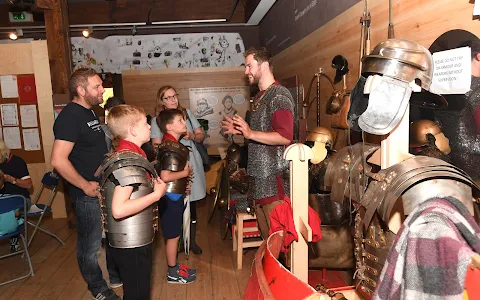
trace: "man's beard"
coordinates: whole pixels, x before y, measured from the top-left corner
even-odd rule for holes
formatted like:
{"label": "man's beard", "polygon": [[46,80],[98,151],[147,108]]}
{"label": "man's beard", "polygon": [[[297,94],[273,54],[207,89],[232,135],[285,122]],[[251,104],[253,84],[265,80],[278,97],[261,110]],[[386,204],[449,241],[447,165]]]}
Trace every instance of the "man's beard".
{"label": "man's beard", "polygon": [[258,85],[259,83],[259,81],[261,77],[261,75],[259,76],[253,75],[255,74],[250,74],[248,77],[250,85]]}
{"label": "man's beard", "polygon": [[87,93],[84,98],[87,103],[91,106],[96,106],[100,104],[101,103],[98,99],[98,97],[92,95],[88,93]]}

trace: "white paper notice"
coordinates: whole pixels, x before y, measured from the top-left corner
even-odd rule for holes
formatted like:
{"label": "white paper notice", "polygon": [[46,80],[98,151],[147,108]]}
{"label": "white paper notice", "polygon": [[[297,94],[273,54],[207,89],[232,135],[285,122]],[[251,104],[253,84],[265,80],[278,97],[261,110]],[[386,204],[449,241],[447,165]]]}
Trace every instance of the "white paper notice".
{"label": "white paper notice", "polygon": [[22,149],[21,144],[19,127],[4,127],[3,129],[4,141],[8,148],[13,149]]}
{"label": "white paper notice", "polygon": [[471,51],[470,47],[460,48],[438,52],[433,54],[434,68],[432,83],[430,89],[431,92],[439,94],[464,94],[470,90],[471,80]]}
{"label": "white paper notice", "polygon": [[17,126],[19,125],[18,121],[17,104],[1,104],[2,125],[5,126]]}
{"label": "white paper notice", "polygon": [[7,75],[3,76],[0,76],[0,82],[1,86],[2,98],[18,98],[18,96],[17,77],[14,75]]}
{"label": "white paper notice", "polygon": [[24,145],[25,151],[34,151],[41,150],[41,148],[39,134],[38,128],[32,128],[30,129],[24,129],[22,130],[23,134]]}
{"label": "white paper notice", "polygon": [[479,16],[480,14],[480,0],[475,0],[473,15],[475,16]]}
{"label": "white paper notice", "polygon": [[36,105],[21,105],[20,108],[20,114],[22,127],[38,127],[37,116],[37,112]]}

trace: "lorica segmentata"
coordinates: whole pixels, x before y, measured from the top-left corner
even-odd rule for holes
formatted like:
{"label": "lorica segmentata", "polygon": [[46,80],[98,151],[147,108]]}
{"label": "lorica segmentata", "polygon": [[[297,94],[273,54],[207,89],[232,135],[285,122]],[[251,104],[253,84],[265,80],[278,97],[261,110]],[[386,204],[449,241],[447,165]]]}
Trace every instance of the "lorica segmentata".
{"label": "lorica segmentata", "polygon": [[[189,149],[181,143],[169,140],[165,140],[158,146],[157,151],[157,163],[155,168],[159,174],[163,170],[168,170],[174,172],[181,171],[184,169],[189,157]],[[176,194],[184,194],[188,183],[188,179],[189,178],[185,177],[166,183],[166,192]]]}
{"label": "lorica segmentata", "polygon": [[[110,245],[115,248],[134,248],[143,246],[153,242],[155,232],[158,227],[158,210],[157,205],[153,204],[136,214],[122,219],[115,219],[112,214],[112,203],[115,186],[133,186],[134,188],[129,201],[134,201],[136,199],[153,192],[153,186],[151,178],[158,177],[157,173],[148,160],[141,155],[137,153],[129,151],[121,151],[112,154],[104,160],[96,175],[101,175],[100,187],[101,187],[100,205],[102,212],[102,221],[103,229],[107,234]],[[146,177],[148,173],[150,178]]]}

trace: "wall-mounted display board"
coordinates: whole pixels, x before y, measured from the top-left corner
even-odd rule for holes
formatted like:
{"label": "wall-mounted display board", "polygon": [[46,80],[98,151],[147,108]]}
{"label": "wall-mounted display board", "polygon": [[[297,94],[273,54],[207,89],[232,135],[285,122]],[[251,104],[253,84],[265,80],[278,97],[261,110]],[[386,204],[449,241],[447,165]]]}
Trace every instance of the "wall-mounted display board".
{"label": "wall-mounted display board", "polygon": [[45,161],[42,142],[37,100],[37,95],[34,74],[25,74],[23,75],[4,75],[0,76],[0,136],[5,142],[10,149],[12,153],[24,159],[26,163],[44,163]]}

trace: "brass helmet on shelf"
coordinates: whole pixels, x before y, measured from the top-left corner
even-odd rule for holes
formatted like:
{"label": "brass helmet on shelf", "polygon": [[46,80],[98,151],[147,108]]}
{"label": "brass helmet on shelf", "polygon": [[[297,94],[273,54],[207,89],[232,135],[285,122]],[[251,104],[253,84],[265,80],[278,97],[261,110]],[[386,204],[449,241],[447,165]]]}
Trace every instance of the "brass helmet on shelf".
{"label": "brass helmet on shelf", "polygon": [[410,148],[424,146],[429,145],[429,140],[428,136],[431,135],[435,138],[435,145],[439,150],[445,154],[450,153],[449,141],[447,137],[443,133],[439,125],[431,120],[420,120],[410,123],[410,132],[409,137],[410,141],[409,143]]}
{"label": "brass helmet on shelf", "polygon": [[318,126],[313,129],[307,132],[306,142],[313,142],[312,150],[315,158],[311,159],[311,163],[316,164],[320,163],[322,161],[326,158],[328,154],[328,150],[332,148],[333,144],[333,137],[331,133],[328,128]]}
{"label": "brass helmet on shelf", "polygon": [[315,142],[320,142],[326,144],[330,144],[330,147],[333,142],[333,136],[329,129],[328,129],[324,127],[317,126],[311,130],[307,131],[306,141]]}

